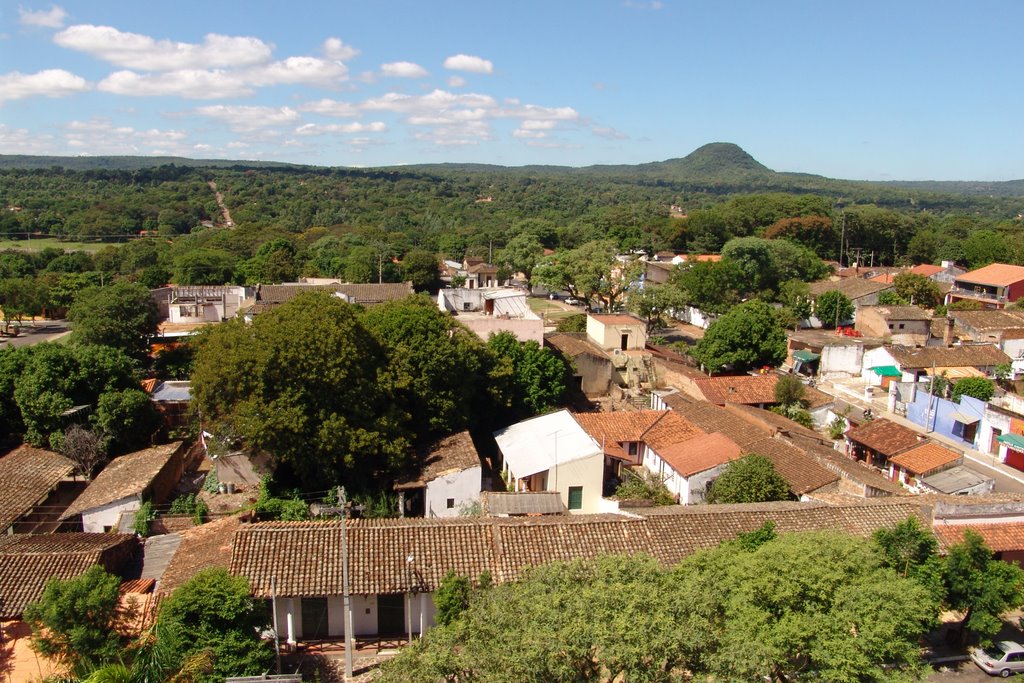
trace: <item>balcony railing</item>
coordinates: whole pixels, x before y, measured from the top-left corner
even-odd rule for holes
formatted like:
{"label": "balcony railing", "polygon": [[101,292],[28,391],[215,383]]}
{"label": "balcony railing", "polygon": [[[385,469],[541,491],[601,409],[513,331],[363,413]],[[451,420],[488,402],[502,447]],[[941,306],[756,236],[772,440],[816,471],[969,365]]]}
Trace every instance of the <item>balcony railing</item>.
{"label": "balcony railing", "polygon": [[950,293],[955,296],[960,296],[1004,303],[1007,301],[1007,297],[993,294],[988,292],[954,286]]}

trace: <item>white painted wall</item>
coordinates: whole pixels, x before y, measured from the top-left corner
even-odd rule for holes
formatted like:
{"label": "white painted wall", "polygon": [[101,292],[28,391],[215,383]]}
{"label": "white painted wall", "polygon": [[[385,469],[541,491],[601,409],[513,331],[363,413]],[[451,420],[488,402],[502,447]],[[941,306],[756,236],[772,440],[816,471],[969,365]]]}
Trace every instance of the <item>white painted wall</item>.
{"label": "white painted wall", "polygon": [[82,512],[83,528],[84,532],[97,533],[104,533],[104,527],[115,527],[121,514],[130,511],[137,511],[141,506],[141,499],[137,496],[132,496],[86,511]]}
{"label": "white painted wall", "polygon": [[[885,347],[879,347],[864,352],[862,364],[861,376],[867,386],[880,386],[882,382],[882,377],[873,372],[871,368],[890,365],[898,367],[898,364]],[[902,381],[913,381],[913,374],[907,377],[905,372]]]}
{"label": "white painted wall", "polygon": [[842,377],[853,377],[861,375],[865,350],[863,346],[858,344],[840,345],[829,344],[823,347],[819,364],[819,375],[826,379]]}
{"label": "white painted wall", "polygon": [[703,503],[705,499],[705,494],[708,483],[718,477],[729,463],[724,463],[708,470],[685,477],[678,472],[651,449],[647,449],[644,456],[643,463],[644,467],[664,480],[666,486],[671,493],[676,496],[680,504],[687,505]]}
{"label": "white painted wall", "polygon": [[512,333],[519,342],[534,341],[543,346],[544,322],[539,317],[527,318],[500,318],[492,316],[480,316],[478,317],[463,317],[458,320],[483,340],[487,341],[491,335],[504,331]]}
{"label": "white painted wall", "polygon": [[376,595],[353,595],[351,599],[353,615],[352,619],[354,635],[375,635],[378,631],[377,600]]}
{"label": "white painted wall", "polygon": [[[437,478],[427,483],[425,494],[425,517],[454,517],[459,515],[460,507],[474,501],[478,501],[482,484],[482,468],[478,466]],[[449,508],[447,504],[448,499],[453,499],[454,506]]]}
{"label": "white painted wall", "polygon": [[593,455],[549,468],[545,490],[559,492],[563,504],[568,508],[569,501],[568,496],[569,488],[575,486],[583,486],[582,510],[571,510],[572,513],[591,514],[601,512],[601,505],[603,482],[604,454],[599,452]]}
{"label": "white painted wall", "polygon": [[603,349],[621,349],[621,335],[628,335],[627,348],[633,350],[644,349],[646,345],[646,329],[644,324],[639,321],[635,324],[606,324],[591,316],[587,316],[587,337]]}

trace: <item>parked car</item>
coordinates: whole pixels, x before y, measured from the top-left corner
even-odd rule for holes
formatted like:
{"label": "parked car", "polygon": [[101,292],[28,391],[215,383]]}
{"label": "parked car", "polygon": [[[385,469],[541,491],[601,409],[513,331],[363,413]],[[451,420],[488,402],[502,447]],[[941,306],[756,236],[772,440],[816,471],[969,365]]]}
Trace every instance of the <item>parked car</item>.
{"label": "parked car", "polygon": [[582,302],[578,299],[574,297],[569,297],[565,299],[565,303],[569,305],[575,306],[581,304]]}
{"label": "parked car", "polygon": [[1011,641],[1002,641],[985,648],[971,648],[970,657],[982,670],[991,675],[997,674],[1005,678],[1012,674],[1024,671],[1024,646]]}

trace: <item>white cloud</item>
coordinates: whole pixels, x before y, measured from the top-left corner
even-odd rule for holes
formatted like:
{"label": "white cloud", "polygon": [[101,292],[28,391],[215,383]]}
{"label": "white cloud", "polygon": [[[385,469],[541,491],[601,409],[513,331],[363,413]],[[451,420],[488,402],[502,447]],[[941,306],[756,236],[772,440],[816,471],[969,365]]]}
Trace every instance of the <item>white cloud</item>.
{"label": "white cloud", "polygon": [[355,118],[359,116],[359,111],[357,107],[351,103],[338,101],[326,98],[320,100],[307,102],[297,107],[301,111],[342,118]]}
{"label": "white cloud", "polygon": [[538,121],[542,120],[565,121],[574,121],[580,118],[578,113],[572,107],[565,107],[553,108],[527,104],[510,109],[503,109],[498,115],[505,118],[519,118],[525,120],[531,120]]}
{"label": "white cloud", "polygon": [[381,69],[382,75],[386,77],[409,78],[422,78],[427,76],[428,72],[421,66],[417,64],[405,61],[399,61],[390,63],[382,64]]}
{"label": "white cloud", "polygon": [[90,155],[103,154],[187,155],[193,150],[193,146],[187,143],[188,134],[180,130],[162,130],[153,128],[145,130],[137,130],[129,126],[116,125],[108,119],[96,118],[85,121],[75,120],[66,125],[65,144],[72,149],[87,150]]}
{"label": "white cloud", "polygon": [[43,10],[35,11],[27,10],[20,6],[18,7],[19,21],[22,25],[43,27],[50,28],[61,28],[67,16],[67,12],[62,8],[52,4],[50,10]]}
{"label": "white cloud", "polygon": [[490,125],[482,121],[475,121],[455,126],[440,126],[424,130],[417,131],[414,135],[415,139],[428,142],[442,146],[464,146],[475,145],[490,140],[492,136]]}
{"label": "white cloud", "polygon": [[521,125],[521,129],[532,130],[550,130],[555,128],[556,124],[555,120],[548,119],[546,120],[525,120]]}
{"label": "white cloud", "polygon": [[46,134],[37,135],[30,133],[26,128],[12,128],[0,122],[0,152],[7,154],[51,154],[56,151],[53,142],[53,136]]}
{"label": "white cloud", "polygon": [[452,88],[460,88],[465,86],[467,82],[462,76],[453,75],[447,79],[447,85]]}
{"label": "white cloud", "polygon": [[131,71],[122,71],[114,72],[98,84],[97,88],[102,91],[120,95],[143,96],[177,96],[189,99],[212,99],[251,96],[253,89],[231,72],[218,70],[183,70],[173,72],[154,74],[141,74]]}
{"label": "white cloud", "polygon": [[226,123],[230,129],[236,132],[250,132],[282,125],[293,124],[299,120],[300,116],[298,112],[288,107],[275,108],[264,106],[238,106],[212,105],[214,106],[201,107],[196,110],[201,115]]}
{"label": "white cloud", "polygon": [[440,90],[435,90],[426,95],[416,96],[399,93],[388,93],[380,97],[371,99],[363,102],[360,108],[374,110],[384,110],[405,113],[410,113],[422,115],[447,111],[453,108],[466,107],[481,107],[491,109],[497,106],[496,102],[491,96],[470,93],[464,94],[455,94]]}
{"label": "white cloud", "polygon": [[535,148],[550,149],[566,149],[564,150],[580,149],[581,145],[559,142],[536,140],[530,140],[526,142],[527,146]]}
{"label": "white cloud", "polygon": [[251,69],[239,75],[241,79],[258,86],[264,86],[280,84],[302,84],[326,87],[331,87],[347,79],[348,71],[347,67],[339,62],[333,62],[314,57],[302,56],[289,58],[261,67]]}
{"label": "white cloud", "polygon": [[334,60],[348,61],[356,56],[361,52],[359,50],[343,43],[343,41],[335,37],[326,39],[323,45],[323,52],[327,58]]}
{"label": "white cloud", "polygon": [[10,72],[6,74],[0,74],[0,102],[34,96],[61,97],[88,90],[90,86],[85,79],[61,69],[50,69],[31,74],[23,74],[19,72]]}
{"label": "white cloud", "polygon": [[491,61],[479,57],[462,54],[447,57],[444,63],[444,68],[451,70],[463,71],[475,73],[489,74],[493,73],[493,65]]}
{"label": "white cloud", "polygon": [[150,71],[177,71],[181,70],[249,66],[265,62],[271,58],[271,47],[257,38],[226,36],[212,33],[206,35],[202,44],[194,44],[164,40],[157,40],[149,36],[124,32],[110,26],[76,25],[63,30],[54,37],[54,42],[63,47],[84,52],[102,60],[131,69]]}
{"label": "white cloud", "polygon": [[543,131],[538,131],[519,128],[513,131],[513,136],[519,138],[539,139],[547,137],[547,133]]}
{"label": "white cloud", "polygon": [[329,134],[379,133],[388,131],[387,125],[382,122],[373,122],[369,123],[329,124],[306,124],[296,129],[295,134],[305,136],[311,136]]}
{"label": "white cloud", "polygon": [[610,127],[594,126],[590,129],[594,135],[608,139],[615,140],[620,140],[629,139],[629,135]]}

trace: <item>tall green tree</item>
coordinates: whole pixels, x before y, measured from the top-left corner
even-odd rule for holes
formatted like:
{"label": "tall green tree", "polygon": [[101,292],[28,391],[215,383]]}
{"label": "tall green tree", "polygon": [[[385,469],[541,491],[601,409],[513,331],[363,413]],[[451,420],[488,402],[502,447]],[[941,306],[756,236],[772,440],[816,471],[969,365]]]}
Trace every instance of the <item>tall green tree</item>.
{"label": "tall green tree", "polygon": [[484,381],[489,363],[482,341],[423,295],[375,306],[361,314],[361,321],[369,332],[374,335],[385,351],[384,364],[380,372],[380,383],[395,407],[403,411],[405,424],[412,438],[422,443],[469,427],[488,398]]}
{"label": "tall green tree", "polygon": [[120,578],[107,573],[100,565],[94,565],[79,576],[68,580],[54,579],[49,580],[39,600],[27,606],[23,617],[32,629],[32,646],[36,651],[67,666],[73,674],[80,677],[97,667],[115,660],[121,652],[121,639],[114,627],[117,619]]}
{"label": "tall green tree", "polygon": [[712,503],[752,503],[787,500],[791,498],[789,486],[785,479],[781,477],[770,460],[763,456],[751,454],[729,463],[721,475],[714,480],[707,495],[707,502]]}
{"label": "tall green tree", "polygon": [[12,323],[16,322],[20,325],[26,316],[30,318],[39,315],[47,304],[49,299],[49,293],[42,281],[34,278],[11,278],[9,279],[0,279],[0,309],[2,309],[5,331],[10,332]]}
{"label": "tall green tree", "polygon": [[741,294],[745,287],[741,270],[732,262],[723,260],[719,262],[699,262],[688,264],[674,273],[670,282],[681,290],[687,302],[706,313],[723,314],[740,302]]}
{"label": "tall green tree", "polygon": [[157,618],[158,629],[188,635],[180,642],[182,658],[187,658],[209,648],[213,656],[212,670],[206,675],[199,676],[198,680],[210,683],[221,681],[228,676],[245,676],[262,675],[271,667],[274,656],[271,646],[260,637],[260,632],[269,626],[270,616],[264,606],[252,598],[246,578],[229,575],[225,569],[215,568],[200,571],[162,603]]}
{"label": "tall green tree", "polygon": [[531,232],[522,232],[510,240],[498,254],[497,259],[499,263],[506,266],[513,272],[522,272],[525,278],[528,290],[530,289],[534,270],[542,257],[544,252],[544,248],[539,238]]}
{"label": "tall green tree", "polygon": [[156,334],[159,317],[155,303],[146,287],[120,279],[107,287],[89,287],[77,295],[68,315],[73,325],[71,338],[74,343],[102,345],[118,349],[132,357],[141,358],[148,354],[150,339]]}
{"label": "tall green tree", "polygon": [[923,276],[913,273],[902,273],[894,277],[893,282],[895,292],[902,298],[908,302],[927,309],[932,309],[942,303],[943,295],[937,283]]}
{"label": "tall green tree", "polygon": [[771,306],[761,301],[752,301],[738,305],[713,323],[693,351],[693,355],[710,373],[717,373],[728,367],[740,371],[765,366],[776,366],[782,363],[786,356],[786,336]]}
{"label": "tall green tree", "polygon": [[943,565],[938,553],[938,543],[933,533],[915,517],[911,516],[891,529],[880,529],[873,534],[873,541],[883,554],[883,564],[897,572],[900,576],[912,578],[928,589],[930,593],[937,602],[941,602],[945,597],[945,589],[943,585]]}
{"label": "tall green tree", "polygon": [[235,436],[250,450],[271,452],[279,463],[287,464],[307,486],[320,488],[343,480],[357,489],[405,464],[408,454],[409,436],[402,411],[394,404],[380,380],[386,361],[386,350],[359,319],[358,309],[326,293],[307,293],[256,317],[252,325],[238,319],[217,326],[199,341],[192,379],[193,395],[211,432]]}
{"label": "tall green tree", "polygon": [[491,336],[486,346],[496,356],[497,366],[492,372],[492,377],[499,383],[504,379],[508,388],[504,393],[504,408],[513,416],[528,416],[544,412],[558,406],[566,393],[570,376],[569,368],[562,359],[548,348],[542,347],[535,341],[519,342],[511,332],[501,332]]}
{"label": "tall green tree", "polygon": [[988,644],[1002,626],[1001,616],[1006,612],[1017,608],[1024,604],[1024,571],[1016,565],[998,560],[976,532],[966,529],[963,542],[950,548],[945,565],[944,580],[949,607],[964,614],[960,627],[964,641],[971,635]]}
{"label": "tall green tree", "polygon": [[681,310],[686,304],[685,298],[679,289],[670,285],[661,285],[647,282],[643,288],[630,294],[628,307],[645,321],[648,333],[660,327],[664,326],[666,318],[672,311]]}
{"label": "tall green tree", "polygon": [[823,327],[832,328],[852,318],[855,310],[852,301],[844,294],[835,289],[823,293],[816,298],[814,304],[814,314],[821,323]]}
{"label": "tall green tree", "polygon": [[434,254],[423,249],[414,249],[406,253],[401,263],[402,278],[407,281],[411,281],[416,290],[435,290],[439,281],[438,259]]}

